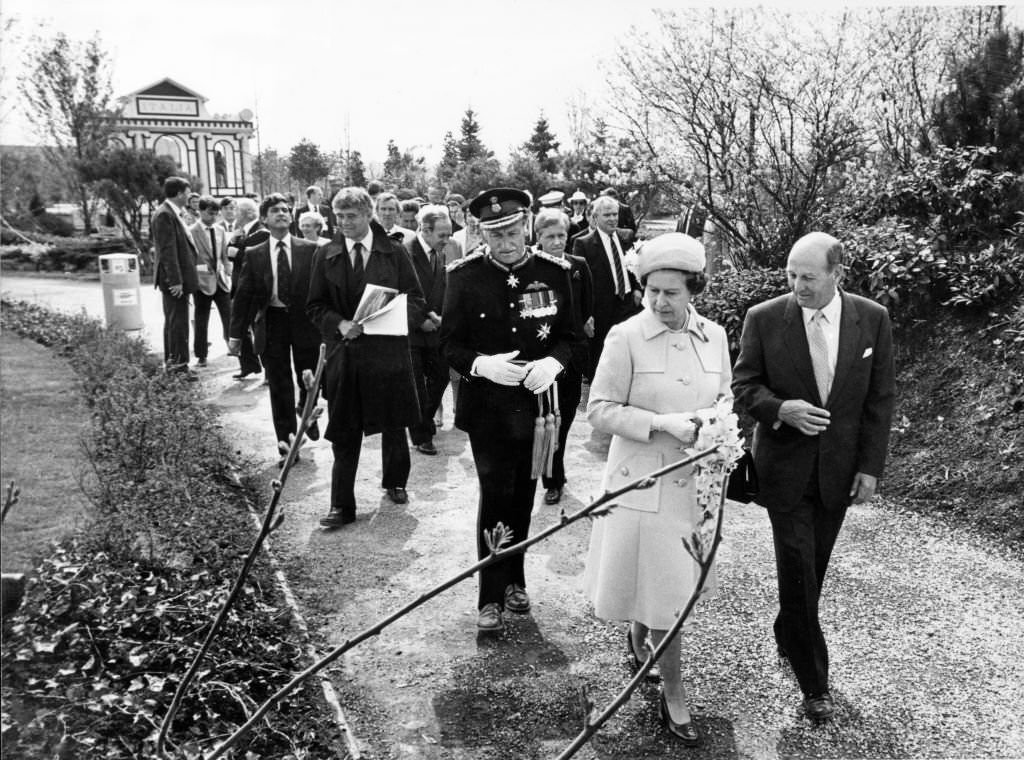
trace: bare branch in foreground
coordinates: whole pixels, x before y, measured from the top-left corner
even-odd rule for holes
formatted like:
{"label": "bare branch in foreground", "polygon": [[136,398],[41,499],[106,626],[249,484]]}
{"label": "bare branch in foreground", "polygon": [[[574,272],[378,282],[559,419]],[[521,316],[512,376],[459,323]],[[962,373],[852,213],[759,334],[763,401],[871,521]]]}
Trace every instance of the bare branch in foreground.
{"label": "bare branch in foreground", "polygon": [[170,728],[191,683],[194,679],[204,658],[244,585],[267,536],[282,522],[283,515],[275,515],[287,475],[298,456],[299,449],[309,427],[322,410],[315,406],[325,363],[325,345],[321,343],[316,368],[312,376],[303,378],[309,392],[300,419],[297,433],[293,438],[279,478],[272,482],[273,493],[260,530],[248,554],[228,596],[223,603],[208,632],[204,641],[178,686],[166,715],[161,724],[156,746],[157,755],[165,758],[165,746]]}
{"label": "bare branch in foreground", "polygon": [[[205,760],[215,760],[222,757],[242,739],[275,705],[309,678],[367,639],[377,635],[387,627],[434,597],[473,575],[480,570],[513,555],[525,552],[529,547],[544,540],[579,520],[604,514],[613,506],[610,502],[627,492],[643,487],[648,487],[651,481],[677,469],[697,462],[717,452],[720,446],[713,446],[647,474],[613,491],[606,492],[595,501],[547,528],[534,536],[506,548],[493,551],[489,556],[442,582],[390,615],[372,625],[337,647],[296,676],[263,703],[244,724],[212,751]],[[503,525],[501,531],[496,529],[490,540],[496,545],[507,535]],[[701,585],[705,574],[701,573]]]}

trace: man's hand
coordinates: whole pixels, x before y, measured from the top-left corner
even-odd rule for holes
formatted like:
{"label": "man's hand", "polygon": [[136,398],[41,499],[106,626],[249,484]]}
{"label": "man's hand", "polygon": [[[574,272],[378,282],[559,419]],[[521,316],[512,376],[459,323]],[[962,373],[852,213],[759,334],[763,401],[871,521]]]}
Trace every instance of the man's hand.
{"label": "man's hand", "polygon": [[549,388],[563,368],[559,362],[551,356],[528,363],[525,368],[527,372],[524,382],[524,386],[538,396]]}
{"label": "man's hand", "polygon": [[228,342],[228,355],[233,356],[239,356],[241,347],[241,339],[235,338],[230,338]]}
{"label": "man's hand", "polygon": [[803,400],[785,400],[780,407],[778,414],[781,421],[797,429],[805,435],[813,436],[825,431],[828,427],[830,422],[830,412],[825,409],[819,408]]}
{"label": "man's hand", "polygon": [[583,330],[585,335],[589,338],[593,338],[595,333],[594,324],[594,319],[591,315],[591,317],[587,319],[583,326]]}
{"label": "man's hand", "polygon": [[348,320],[342,320],[337,327],[344,340],[353,340],[359,337],[363,332],[363,328],[361,324]]}
{"label": "man's hand", "polygon": [[519,350],[490,356],[481,356],[476,359],[474,365],[476,374],[500,385],[511,386],[519,385],[526,376],[528,370],[523,366],[515,364],[510,361],[519,355]]}
{"label": "man's hand", "polygon": [[865,503],[871,500],[875,493],[877,485],[877,478],[873,476],[863,473],[857,472],[854,477],[850,492],[852,503],[857,504]]}
{"label": "man's hand", "polygon": [[434,311],[429,311],[426,316],[436,324],[434,325],[440,326],[442,322],[442,317]]}
{"label": "man's hand", "polygon": [[652,424],[653,428],[667,433],[686,444],[690,444],[695,441],[697,432],[695,417],[692,413],[681,412],[655,415]]}
{"label": "man's hand", "polygon": [[437,325],[432,319],[428,318],[420,325],[420,330],[428,333],[433,332],[437,330]]}
{"label": "man's hand", "polygon": [[183,288],[181,284],[169,286],[169,291],[173,297],[178,298],[182,296],[183,292]]}

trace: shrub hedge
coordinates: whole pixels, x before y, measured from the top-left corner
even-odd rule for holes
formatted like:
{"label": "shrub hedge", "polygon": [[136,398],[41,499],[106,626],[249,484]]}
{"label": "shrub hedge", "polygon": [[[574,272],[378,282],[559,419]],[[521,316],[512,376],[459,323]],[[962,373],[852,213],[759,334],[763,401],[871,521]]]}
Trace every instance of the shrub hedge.
{"label": "shrub hedge", "polygon": [[[172,373],[164,373],[142,342],[102,328],[96,319],[59,314],[34,305],[3,302],[0,326],[51,346],[69,359],[93,422],[85,447],[92,474],[84,485],[90,503],[88,525],[73,539],[60,544],[30,582],[22,611],[5,621],[1,648],[4,758],[65,757],[129,758],[154,756],[156,732],[177,684],[231,584],[254,535],[245,499],[234,471],[237,455],[189,384]],[[182,707],[171,738],[184,757],[195,757],[246,720],[254,705],[289,680],[301,657],[287,609],[275,588],[265,558],[258,565]],[[251,757],[331,757],[336,731],[325,719],[314,693],[296,694],[273,720],[251,736]]]}

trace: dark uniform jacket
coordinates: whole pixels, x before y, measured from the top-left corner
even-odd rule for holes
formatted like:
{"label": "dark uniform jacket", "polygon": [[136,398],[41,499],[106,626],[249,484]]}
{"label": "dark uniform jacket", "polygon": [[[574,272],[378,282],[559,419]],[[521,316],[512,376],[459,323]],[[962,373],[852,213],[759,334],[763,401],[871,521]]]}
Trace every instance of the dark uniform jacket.
{"label": "dark uniform jacket", "polygon": [[521,262],[510,267],[498,262],[485,247],[449,265],[447,291],[442,319],[441,344],[447,361],[464,379],[459,388],[455,425],[466,432],[492,432],[499,436],[522,440],[532,438],[538,410],[538,397],[523,386],[501,386],[481,377],[470,376],[473,363],[478,356],[520,351],[513,361],[530,361],[550,356],[567,368],[577,348],[572,290],[570,282],[571,261],[529,251]]}
{"label": "dark uniform jacket", "polygon": [[165,293],[173,286],[181,285],[183,294],[195,293],[198,288],[198,279],[196,267],[196,251],[194,243],[171,201],[164,201],[153,216],[151,227],[155,250],[156,269],[154,285]]}
{"label": "dark uniform jacket", "polygon": [[[329,422],[325,437],[333,442],[337,432],[348,426],[357,426],[368,434],[415,424],[420,415],[412,370],[408,336],[364,335],[345,342],[337,329],[342,320],[352,320],[362,292],[350,294],[349,281],[352,272],[346,240],[339,233],[333,241],[318,248],[315,253],[309,288],[307,312],[327,345],[327,359],[322,390],[328,402]],[[380,226],[373,223],[372,252],[364,269],[364,283],[393,288],[407,295],[408,322],[410,332],[420,325],[425,317],[423,294],[412,264],[404,247],[388,237]],[[358,394],[358,405],[346,407],[346,395]],[[358,409],[361,419],[350,419],[349,409]]]}

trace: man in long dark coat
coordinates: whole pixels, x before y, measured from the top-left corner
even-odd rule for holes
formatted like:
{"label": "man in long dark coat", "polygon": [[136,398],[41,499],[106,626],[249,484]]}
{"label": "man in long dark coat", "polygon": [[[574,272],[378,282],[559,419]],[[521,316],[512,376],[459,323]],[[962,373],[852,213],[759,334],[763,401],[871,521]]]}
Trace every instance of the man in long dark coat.
{"label": "man in long dark coat", "polygon": [[[324,527],[338,527],[355,521],[356,511],[354,484],[364,434],[382,433],[383,487],[392,501],[399,504],[407,502],[406,484],[410,468],[410,457],[405,428],[419,421],[419,406],[411,363],[408,332],[420,326],[426,316],[425,302],[413,265],[403,246],[388,237],[378,223],[372,222],[373,202],[366,190],[354,186],[339,190],[332,202],[339,231],[332,242],[316,249],[309,288],[308,313],[328,347],[323,387],[329,418],[325,436],[332,443],[334,456],[330,511],[320,522]],[[353,319],[368,284],[390,288],[407,297],[407,332],[401,335],[365,334],[363,325]]]}

